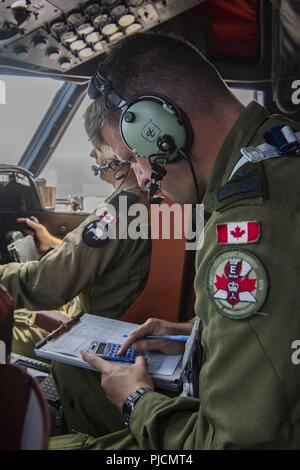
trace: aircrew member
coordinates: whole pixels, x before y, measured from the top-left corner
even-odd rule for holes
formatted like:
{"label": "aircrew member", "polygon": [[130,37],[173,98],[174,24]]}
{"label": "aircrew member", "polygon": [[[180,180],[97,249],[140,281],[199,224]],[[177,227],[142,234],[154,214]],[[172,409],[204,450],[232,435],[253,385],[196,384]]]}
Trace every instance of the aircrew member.
{"label": "aircrew member", "polygon": [[[154,34],[138,34],[125,39],[111,50],[94,77],[94,107],[103,111],[103,101],[121,102],[120,97],[127,103],[119,112],[109,113],[95,127],[116,153],[128,160],[131,148],[133,166],[141,186],[153,182],[155,154],[163,162],[166,173],[162,181],[162,189],[181,202],[196,203],[203,200],[208,220],[205,229],[204,246],[197,252],[195,286],[196,297],[195,310],[201,326],[199,336],[204,354],[198,369],[194,370],[198,375],[199,395],[170,398],[155,391],[144,360],[140,358],[131,369],[105,361],[87,353],[83,357],[101,372],[101,383],[109,399],[116,405],[128,424],[129,428],[97,439],[79,434],[55,438],[50,445],[55,448],[132,449],[299,449],[300,435],[300,377],[298,366],[292,360],[293,344],[300,334],[300,300],[299,281],[300,247],[298,233],[300,198],[299,124],[280,116],[270,116],[264,107],[253,101],[245,109],[231,93],[214,68],[195,48],[179,39]],[[122,352],[131,344],[138,350],[163,349],[168,345],[142,339],[149,334],[186,334],[186,324],[165,325],[162,320],[151,320],[139,328],[127,341]],[[185,130],[184,113],[193,130],[193,139],[187,147],[184,139],[180,139],[180,132]],[[158,150],[149,155],[148,149],[153,143]],[[140,133],[130,131],[141,125]],[[148,138],[147,145],[141,137]]]}
{"label": "aircrew member", "polygon": [[[23,263],[11,263],[0,267],[0,281],[13,296],[15,309],[24,307],[31,310],[55,310],[68,303],[67,314],[73,315],[82,311],[117,318],[121,316],[144,288],[148,273],[151,252],[149,239],[102,239],[98,234],[97,227],[101,224],[114,223],[119,224],[119,217],[126,217],[117,213],[119,196],[126,196],[128,205],[139,202],[145,204],[146,198],[138,187],[135,176],[129,165],[108,154],[104,146],[102,152],[94,150],[91,156],[97,160],[101,178],[114,186],[115,192],[102,204],[78,227],[67,235],[61,243],[49,239],[44,232],[41,237],[47,245],[57,243],[56,247],[45,254],[40,260]],[[24,315],[18,314],[14,334],[14,352],[31,356],[33,347],[45,334],[45,331],[33,326],[31,320],[24,322]],[[117,220],[110,220],[106,211],[109,204],[116,208]]]}

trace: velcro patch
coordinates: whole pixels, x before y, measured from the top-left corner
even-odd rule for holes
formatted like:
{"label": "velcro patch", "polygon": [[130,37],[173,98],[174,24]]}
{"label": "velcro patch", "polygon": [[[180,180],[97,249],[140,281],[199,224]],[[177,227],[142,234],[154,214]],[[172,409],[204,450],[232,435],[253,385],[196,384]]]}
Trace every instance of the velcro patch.
{"label": "velcro patch", "polygon": [[264,268],[261,262],[250,252],[240,249],[226,250],[219,253],[214,257],[209,267],[207,275],[207,286],[208,292],[217,309],[218,313],[229,318],[238,320],[246,318],[258,312],[265,300],[267,292],[267,276]]}
{"label": "velcro patch", "polygon": [[217,197],[218,203],[222,201],[233,196],[246,193],[253,193],[262,194],[264,189],[263,181],[259,179],[253,179],[249,181],[244,181],[238,182],[228,183],[221,188],[217,192]]}
{"label": "velcro patch", "polygon": [[116,223],[116,219],[113,215],[106,211],[102,211],[98,214],[97,212],[97,215],[99,215],[99,218],[103,220],[105,222],[109,224],[114,224]]}
{"label": "velcro patch", "polygon": [[82,234],[83,240],[88,247],[98,248],[103,246],[107,243],[109,239],[108,234],[109,236],[108,229],[108,224],[103,220],[97,220],[93,221],[87,225],[84,229]]}
{"label": "velcro patch", "polygon": [[255,165],[255,169],[253,164],[248,162],[233,176],[231,180],[215,191],[216,210],[219,210],[228,205],[244,199],[258,197],[266,198],[268,196],[267,191],[267,183],[262,162],[257,162]]}
{"label": "velcro patch", "polygon": [[253,243],[259,240],[260,236],[260,225],[258,221],[240,221],[238,222],[232,222],[221,224],[217,224],[216,229],[216,240],[218,244],[242,244]]}

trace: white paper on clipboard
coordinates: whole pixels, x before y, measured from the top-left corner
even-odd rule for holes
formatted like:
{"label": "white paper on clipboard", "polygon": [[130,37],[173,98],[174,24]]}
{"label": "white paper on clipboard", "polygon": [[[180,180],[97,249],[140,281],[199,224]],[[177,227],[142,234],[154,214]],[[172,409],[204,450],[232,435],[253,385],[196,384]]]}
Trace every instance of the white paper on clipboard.
{"label": "white paper on clipboard", "polygon": [[[36,355],[49,359],[60,361],[86,368],[92,368],[81,357],[81,350],[88,350],[92,342],[97,341],[119,343],[123,343],[125,339],[124,335],[128,335],[132,331],[137,328],[137,324],[130,323],[89,314],[84,314],[76,325],[69,331],[56,338],[46,342],[35,349]],[[153,352],[146,354],[148,365],[148,370],[155,382],[155,375],[159,376],[160,384],[164,388],[161,383],[168,382],[178,382],[180,374],[180,366],[182,355],[169,355]],[[170,383],[166,388],[173,389]]]}

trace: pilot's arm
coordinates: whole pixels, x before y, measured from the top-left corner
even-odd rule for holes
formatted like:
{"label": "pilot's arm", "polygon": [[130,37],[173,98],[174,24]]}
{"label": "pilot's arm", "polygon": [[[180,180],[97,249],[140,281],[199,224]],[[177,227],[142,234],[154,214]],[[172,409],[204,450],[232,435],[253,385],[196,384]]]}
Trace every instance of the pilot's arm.
{"label": "pilot's arm", "polygon": [[11,263],[0,267],[0,281],[10,292],[14,300],[14,308],[20,308],[25,307],[32,310],[45,309],[51,310],[56,309],[70,301],[85,287],[93,284],[94,280],[106,271],[117,258],[121,258],[127,250],[129,257],[131,248],[130,244],[131,240],[121,240],[115,239],[99,240],[92,231],[87,229],[91,224],[96,226],[99,219],[96,210],[77,228],[66,236],[62,243],[43,257],[40,261],[35,261],[24,263]]}

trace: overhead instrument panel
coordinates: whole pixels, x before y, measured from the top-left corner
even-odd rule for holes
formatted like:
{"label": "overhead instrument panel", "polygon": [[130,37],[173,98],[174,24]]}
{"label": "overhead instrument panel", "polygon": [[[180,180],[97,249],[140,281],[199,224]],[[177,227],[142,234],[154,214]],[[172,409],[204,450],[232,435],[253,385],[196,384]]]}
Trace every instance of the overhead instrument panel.
{"label": "overhead instrument panel", "polygon": [[20,66],[25,65],[34,70],[42,70],[68,72],[82,63],[102,53],[113,44],[132,34],[148,30],[204,1],[205,0],[128,0],[124,1],[116,0],[89,1],[61,0],[47,1],[43,0],[0,0],[0,62],[13,63]]}

